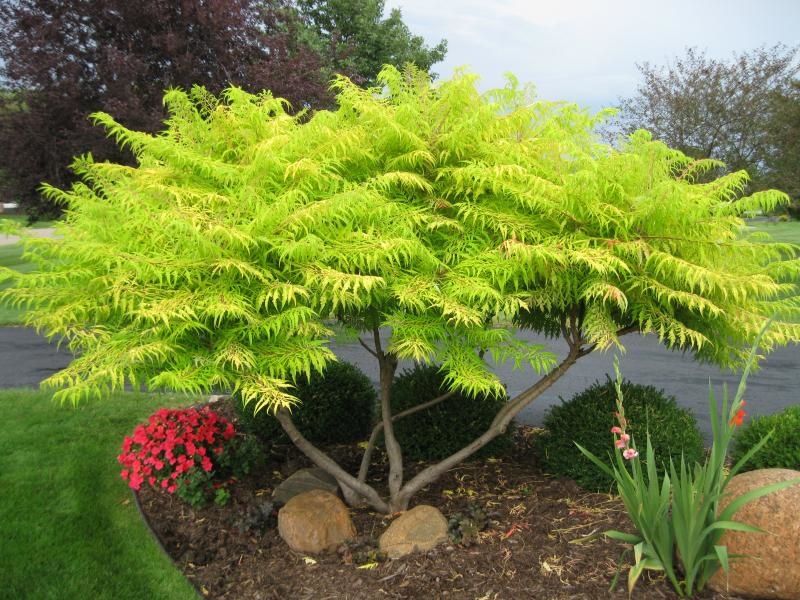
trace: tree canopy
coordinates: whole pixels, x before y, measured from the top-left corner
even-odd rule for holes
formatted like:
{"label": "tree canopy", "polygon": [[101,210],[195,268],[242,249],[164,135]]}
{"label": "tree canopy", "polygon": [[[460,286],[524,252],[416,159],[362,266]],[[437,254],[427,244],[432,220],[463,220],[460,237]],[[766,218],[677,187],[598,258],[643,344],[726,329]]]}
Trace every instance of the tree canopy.
{"label": "tree canopy", "polygon": [[[66,208],[61,240],[29,239],[25,248],[40,270],[24,276],[5,269],[3,276],[15,283],[2,297],[32,306],[27,321],[52,336],[64,338],[79,355],[69,367],[47,379],[62,399],[78,400],[132,383],[194,392],[232,388],[257,408],[276,412],[293,441],[343,484],[380,510],[401,509],[413,493],[493,439],[517,413],[588,352],[621,343],[620,336],[633,331],[655,334],[667,345],[723,366],[737,366],[769,316],[779,315],[761,342],[763,350],[800,338],[797,247],[769,242],[746,230],[740,214],[758,208],[770,209],[788,200],[784,193],[769,190],[742,197],[748,175],[740,170],[708,182],[697,179],[719,163],[689,157],[638,131],[619,149],[598,142],[593,130],[604,115],[592,115],[572,104],[530,101],[512,78],[506,88],[479,94],[473,75],[463,73],[434,87],[425,73],[385,67],[379,78],[382,88],[363,90],[344,77],[335,81],[338,108],[303,119],[287,114],[285,103],[266,92],[255,96],[231,87],[219,99],[200,87],[166,94],[171,117],[159,135],[133,131],[101,112],[94,117],[119,144],[130,148],[139,160],[136,168],[82,157],[73,165],[81,180],[66,191],[48,186],[46,195]],[[292,383],[336,359],[327,345],[335,321],[369,337],[361,343],[380,362],[382,421],[390,463],[390,500],[385,502],[363,478],[350,476],[292,430]],[[500,411],[490,429],[472,444],[403,484],[401,450],[393,439],[389,389],[399,358],[440,364],[449,387],[471,393],[499,392],[503,387],[484,360],[489,357],[532,366],[544,375]],[[560,363],[544,348],[515,339],[511,322],[565,338],[570,352]],[[379,331],[392,328],[388,341]]]}
{"label": "tree canopy", "polygon": [[330,56],[330,65],[335,73],[343,74],[359,85],[374,85],[378,74],[385,63],[401,67],[409,62],[424,71],[429,71],[434,64],[443,60],[447,49],[446,41],[442,40],[432,47],[428,47],[421,36],[413,35],[403,21],[400,9],[394,7],[384,19],[385,0],[296,0],[297,9],[307,29],[309,45]]}
{"label": "tree canopy", "polygon": [[795,80],[788,89],[774,92],[772,99],[773,116],[769,124],[768,132],[772,143],[764,164],[763,180],[771,186],[785,191],[794,201],[790,211],[795,218],[800,219],[800,80]]}
{"label": "tree canopy", "polygon": [[[62,188],[73,180],[66,167],[75,155],[90,150],[99,158],[130,162],[131,156],[108,143],[86,118],[90,113],[101,110],[122,116],[129,127],[153,133],[160,129],[165,115],[161,101],[165,89],[201,85],[216,94],[231,84],[255,93],[266,88],[290,102],[294,111],[330,106],[333,99],[327,84],[335,71],[351,74],[363,80],[373,77],[383,62],[416,61],[425,68],[444,57],[444,43],[430,50],[408,30],[397,11],[381,20],[382,2],[340,3],[335,1],[299,2],[240,0],[210,0],[177,2],[102,0],[95,2],[40,0],[24,0],[0,3],[0,19],[6,33],[0,40],[0,73],[6,93],[0,94],[0,172],[7,174],[2,189],[9,200],[18,199],[34,217],[58,211],[37,190],[42,179]],[[323,14],[330,22],[324,32],[319,22]]]}

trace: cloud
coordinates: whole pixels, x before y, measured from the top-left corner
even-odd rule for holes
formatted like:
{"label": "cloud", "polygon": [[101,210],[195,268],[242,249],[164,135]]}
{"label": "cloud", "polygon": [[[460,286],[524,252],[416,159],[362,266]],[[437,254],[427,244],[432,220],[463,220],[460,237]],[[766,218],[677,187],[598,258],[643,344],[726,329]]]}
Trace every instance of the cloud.
{"label": "cloud", "polygon": [[490,10],[503,17],[522,21],[535,27],[549,28],[558,26],[568,23],[573,23],[577,20],[587,21],[603,13],[603,4],[594,0],[563,0],[559,2],[536,0],[499,0],[489,4]]}

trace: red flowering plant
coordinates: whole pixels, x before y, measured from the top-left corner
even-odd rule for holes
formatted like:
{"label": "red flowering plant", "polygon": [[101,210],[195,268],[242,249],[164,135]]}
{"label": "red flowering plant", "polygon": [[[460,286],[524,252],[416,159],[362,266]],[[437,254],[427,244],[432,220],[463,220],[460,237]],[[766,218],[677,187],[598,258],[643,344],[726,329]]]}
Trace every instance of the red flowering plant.
{"label": "red flowering plant", "polygon": [[121,454],[116,458],[123,467],[121,477],[137,492],[145,482],[151,487],[175,494],[195,506],[204,504],[213,491],[216,501],[224,503],[228,495],[220,478],[227,476],[232,469],[231,458],[235,446],[234,442],[235,430],[234,425],[208,407],[197,409],[161,409],[150,416],[146,424],[140,424],[134,430],[133,435],[125,438]]}

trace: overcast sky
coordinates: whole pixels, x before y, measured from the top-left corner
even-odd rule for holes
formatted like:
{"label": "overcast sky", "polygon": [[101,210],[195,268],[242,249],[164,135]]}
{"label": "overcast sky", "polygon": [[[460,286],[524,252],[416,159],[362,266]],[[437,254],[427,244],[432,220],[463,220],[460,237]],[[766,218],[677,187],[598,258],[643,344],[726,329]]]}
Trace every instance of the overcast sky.
{"label": "overcast sky", "polygon": [[482,78],[482,89],[502,85],[504,72],[511,71],[522,81],[535,83],[540,97],[552,100],[570,100],[595,109],[615,104],[618,97],[633,94],[640,78],[635,63],[664,64],[690,46],[695,46],[718,58],[730,58],[734,53],[780,42],[792,46],[800,45],[800,0],[659,0],[386,0],[387,9],[399,7],[412,32],[424,36],[430,45],[444,38],[449,42],[446,60],[432,68],[443,77],[448,77],[456,66],[467,65]]}

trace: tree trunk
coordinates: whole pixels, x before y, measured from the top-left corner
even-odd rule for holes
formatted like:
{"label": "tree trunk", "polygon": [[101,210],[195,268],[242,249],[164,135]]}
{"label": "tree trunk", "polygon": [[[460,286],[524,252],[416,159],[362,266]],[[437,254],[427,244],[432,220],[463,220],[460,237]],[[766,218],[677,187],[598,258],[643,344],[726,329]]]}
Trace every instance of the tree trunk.
{"label": "tree trunk", "polygon": [[391,499],[390,506],[401,506],[406,507],[412,496],[440,477],[448,470],[457,465],[479,450],[506,430],[511,420],[526,406],[550,387],[563,376],[572,365],[583,355],[580,350],[573,347],[567,357],[552,371],[540,379],[533,385],[508,402],[505,407],[498,412],[487,431],[463,448],[439,462],[424,469],[404,485],[398,496]]}
{"label": "tree trunk", "polygon": [[342,489],[349,488],[353,493],[343,492],[345,499],[359,501],[362,496],[376,511],[384,513],[391,512],[390,507],[372,487],[349,474],[323,452],[317,448],[300,433],[295,426],[288,410],[284,408],[276,411],[276,417],[292,442],[299,449],[317,466],[334,477]]}
{"label": "tree trunk", "polygon": [[[302,436],[294,424],[287,409],[278,410],[276,416],[293,443],[319,467],[333,476],[339,483],[346,501],[352,506],[358,505],[363,498],[376,512],[393,513],[406,510],[412,497],[423,488],[476,452],[506,430],[510,422],[520,411],[553,385],[581,358],[594,350],[594,344],[584,348],[580,333],[579,317],[575,317],[562,323],[562,330],[571,350],[560,364],[506,404],[495,416],[487,431],[463,448],[436,464],[429,466],[403,485],[402,453],[393,431],[393,421],[443,401],[452,394],[448,393],[419,406],[392,417],[391,410],[391,385],[397,365],[395,357],[382,351],[378,331],[374,330],[377,356],[380,364],[380,374],[382,419],[380,424],[374,428],[357,478],[349,474],[336,463]],[[389,500],[385,500],[365,481],[371,455],[381,428],[383,429],[390,466],[389,477]],[[618,336],[637,331],[637,327],[631,326],[617,331]]]}
{"label": "tree trunk", "polygon": [[381,413],[384,435],[384,442],[389,462],[388,487],[390,498],[394,498],[399,492],[403,483],[403,464],[402,451],[395,436],[392,422],[391,391],[394,376],[397,366],[397,360],[393,355],[385,353],[381,349],[379,332],[377,327],[374,331],[376,350],[380,367],[380,391]]}

